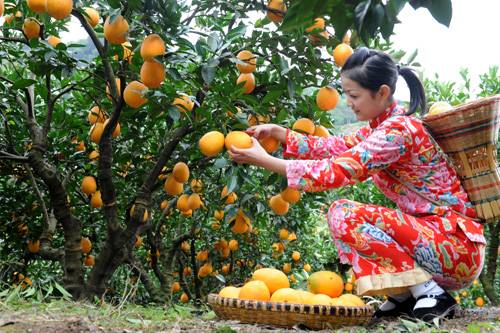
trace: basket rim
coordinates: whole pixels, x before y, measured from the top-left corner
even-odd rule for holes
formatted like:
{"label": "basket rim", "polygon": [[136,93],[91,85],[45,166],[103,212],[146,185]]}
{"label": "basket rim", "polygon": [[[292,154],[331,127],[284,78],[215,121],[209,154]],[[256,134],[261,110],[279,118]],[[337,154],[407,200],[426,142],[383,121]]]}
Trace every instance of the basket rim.
{"label": "basket rim", "polygon": [[429,115],[426,113],[422,118],[423,121],[435,120],[448,117],[453,116],[462,111],[467,109],[480,107],[492,103],[496,103],[500,102],[500,94],[484,97],[459,105],[448,111],[433,115]]}

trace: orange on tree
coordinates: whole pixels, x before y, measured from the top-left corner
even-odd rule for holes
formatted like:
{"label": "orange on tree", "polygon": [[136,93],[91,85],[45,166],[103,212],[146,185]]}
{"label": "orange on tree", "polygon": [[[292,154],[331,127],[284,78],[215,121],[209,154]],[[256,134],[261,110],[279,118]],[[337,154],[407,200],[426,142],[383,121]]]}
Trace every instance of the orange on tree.
{"label": "orange on tree", "polygon": [[[230,264],[226,264],[222,266],[221,270],[223,274],[228,274],[230,269]],[[239,294],[239,289],[238,292]]]}
{"label": "orange on tree", "polygon": [[315,128],[315,132],[313,134],[314,136],[323,137],[329,137],[330,135],[330,133],[328,131],[325,127],[321,125],[317,125]]}
{"label": "orange on tree", "polygon": [[247,233],[245,232],[249,231],[249,219],[245,219],[245,218],[239,215],[237,215],[234,220],[234,223],[231,229],[233,233],[240,234]]}
{"label": "orange on tree", "polygon": [[268,2],[267,9],[268,7],[267,15],[268,19],[273,22],[276,23],[283,21],[287,8],[283,0],[271,0]]}
{"label": "orange on tree", "polygon": [[204,251],[199,251],[197,254],[196,259],[199,261],[203,261],[201,262],[208,260],[208,254],[209,256],[208,250],[202,250]]}
{"label": "orange on tree", "polygon": [[163,211],[166,207],[167,209],[168,203],[168,201],[167,200],[163,200],[160,204],[160,209]]}
{"label": "orange on tree", "polygon": [[164,65],[160,62],[154,59],[143,62],[140,72],[140,78],[144,85],[150,88],[159,88],[164,81],[166,76],[165,69]]}
{"label": "orange on tree", "polygon": [[315,131],[315,126],[311,119],[305,118],[301,118],[301,119],[296,120],[292,127],[293,130],[301,133],[306,134],[312,135]]}
{"label": "orange on tree", "polygon": [[484,299],[481,297],[477,297],[475,301],[476,306],[481,307],[485,306],[484,305]]}
{"label": "orange on tree", "polygon": [[106,119],[106,117],[102,109],[101,109],[97,106],[93,106],[95,107],[92,107],[88,114],[88,116],[87,118],[90,124],[92,125],[98,122],[104,123],[104,122]]}
{"label": "orange on tree", "polygon": [[229,298],[238,298],[239,296],[240,288],[239,288],[232,286],[229,286],[225,287],[219,292],[219,296]]}
{"label": "orange on tree", "polygon": [[193,179],[190,184],[191,190],[196,193],[201,193],[203,188],[203,184],[201,180],[197,179]]}
{"label": "orange on tree", "polygon": [[95,160],[99,158],[99,156],[100,156],[98,151],[94,150],[93,151],[89,153],[88,158],[91,160]]}
{"label": "orange on tree", "polygon": [[142,244],[142,237],[138,235],[137,234],[135,240],[134,245],[135,248],[140,248]]}
{"label": "orange on tree", "polygon": [[29,253],[34,253],[34,254],[39,252],[40,248],[40,240],[29,240],[27,245]]}
{"label": "orange on tree", "polygon": [[226,198],[225,203],[226,205],[233,204],[237,199],[237,194],[234,192],[232,192],[228,194]]}
{"label": "orange on tree", "polygon": [[283,228],[279,230],[279,237],[281,240],[285,240],[287,239],[289,235],[289,231],[286,229]]}
{"label": "orange on tree", "polygon": [[194,210],[199,209],[202,205],[203,204],[200,196],[198,193],[192,193],[189,197],[187,201],[187,206],[188,204],[189,209]]}
{"label": "orange on tree", "polygon": [[46,0],[46,10],[49,15],[58,20],[61,20],[66,18],[69,17],[73,8],[73,0]]}
{"label": "orange on tree", "polygon": [[193,213],[193,211],[194,210],[190,209],[186,211],[181,211],[181,215],[182,215],[186,217],[191,217]]}
{"label": "orange on tree", "polygon": [[337,274],[333,272],[329,271],[319,271],[311,274],[308,279],[308,290],[315,294],[325,294],[331,297],[337,297],[341,295],[343,290],[344,284],[342,278]]}
{"label": "orange on tree", "polygon": [[256,57],[250,51],[244,50],[240,51],[237,55],[237,59],[245,63],[243,64],[237,63],[236,65],[238,70],[242,73],[251,73],[255,71],[256,67]]}
{"label": "orange on tree", "polygon": [[289,203],[293,204],[297,203],[300,199],[301,197],[301,193],[297,189],[293,189],[293,188],[288,187],[280,193],[283,200]]}
{"label": "orange on tree", "polygon": [[99,24],[100,18],[99,12],[95,9],[90,7],[83,8],[86,15],[85,17],[87,21],[93,28]]}
{"label": "orange on tree", "polygon": [[175,164],[173,169],[172,174],[174,178],[177,182],[184,183],[188,181],[190,173],[189,168],[187,164],[183,162],[179,162]]}
{"label": "orange on tree", "polygon": [[97,189],[97,186],[95,178],[92,176],[85,176],[82,181],[81,188],[82,192],[88,195],[90,195],[94,193]]}
{"label": "orange on tree", "polygon": [[90,252],[92,248],[92,244],[88,237],[83,237],[80,242],[81,250],[82,253],[86,254]]}
{"label": "orange on tree", "polygon": [[181,247],[182,251],[187,252],[190,250],[190,244],[186,241],[185,241],[181,243]]}
{"label": "orange on tree", "polygon": [[84,151],[86,149],[84,141],[80,141],[76,146],[76,151]]}
{"label": "orange on tree", "polygon": [[[121,79],[119,78],[115,78],[116,85],[118,93],[118,97],[121,96]],[[106,94],[109,99],[112,99],[111,91],[108,83],[106,86]]]}
{"label": "orange on tree", "polygon": [[151,34],[146,37],[141,45],[140,53],[142,58],[145,60],[151,60],[155,57],[164,55],[166,51],[165,43],[161,37],[157,34]]}
{"label": "orange on tree", "polygon": [[326,30],[316,34],[312,34],[308,36],[310,40],[312,45],[315,46],[321,45],[323,42],[323,38],[327,40],[331,37],[330,36],[329,32]]}
{"label": "orange on tree", "polygon": [[176,206],[178,210],[182,211],[186,211],[190,209],[188,202],[189,196],[188,194],[182,194],[177,200]]}
{"label": "orange on tree", "polygon": [[294,232],[290,233],[290,234],[288,238],[289,243],[290,242],[292,241],[296,241],[297,240],[297,236],[296,236],[295,232]]}
{"label": "orange on tree", "polygon": [[28,40],[35,38],[39,38],[40,37],[41,27],[38,21],[34,18],[26,18],[22,27],[22,31],[26,36]]}
{"label": "orange on tree", "polygon": [[267,137],[259,140],[259,142],[264,149],[270,154],[274,152],[279,148],[280,144],[280,142],[276,139],[272,137]]}
{"label": "orange on tree", "polygon": [[278,302],[291,303],[300,304],[302,301],[302,295],[295,290],[291,288],[282,288],[277,290],[271,295],[270,301],[274,302]]}
{"label": "orange on tree", "polygon": [[227,134],[225,138],[225,146],[227,150],[231,150],[230,149],[233,145],[237,148],[243,149],[250,148],[253,146],[253,142],[251,138],[246,132],[240,131],[232,131]]}
{"label": "orange on tree", "polygon": [[190,98],[189,96],[183,94],[178,96],[180,96],[181,97],[176,97],[173,102],[173,104],[179,111],[184,113],[192,111],[194,107],[194,103]]}
{"label": "orange on tree", "polygon": [[282,271],[286,274],[290,273],[291,269],[291,264],[289,263],[285,263],[284,265],[283,263]]}
{"label": "orange on tree", "polygon": [[221,226],[220,223],[216,222],[214,222],[211,224],[211,228],[214,230],[219,230]]}
{"label": "orange on tree", "polygon": [[296,251],[293,251],[292,255],[292,259],[296,262],[300,260],[301,254],[300,256],[300,252]]}
{"label": "orange on tree", "polygon": [[180,301],[183,303],[187,303],[189,301],[189,297],[186,293],[182,293],[182,295],[180,297]]}
{"label": "orange on tree", "polygon": [[40,13],[39,14],[47,12],[46,11],[46,0],[27,0],[27,5],[30,10],[36,13]]}
{"label": "orange on tree", "polygon": [[243,73],[238,76],[236,83],[238,85],[242,83],[244,83],[241,89],[243,89],[242,90],[244,94],[248,94],[252,93],[255,88],[256,84],[254,75],[251,73]]}
{"label": "orange on tree", "polygon": [[[112,137],[115,138],[119,136],[121,132],[121,127],[119,123],[117,122],[115,127],[112,133]],[[103,128],[105,128],[109,122],[110,119],[106,119],[103,124]]]}
{"label": "orange on tree", "polygon": [[109,43],[114,44],[121,44],[127,41],[127,34],[129,29],[129,25],[126,19],[121,15],[116,16],[108,16],[105,22],[104,27],[104,36]]}
{"label": "orange on tree", "polygon": [[284,215],[288,212],[289,208],[289,203],[284,200],[283,199],[280,194],[274,196],[269,199],[269,205],[275,214],[280,215]]}
{"label": "orange on tree", "polygon": [[138,108],[148,102],[148,99],[144,97],[144,93],[147,91],[147,87],[142,83],[138,81],[131,81],[127,86],[124,91],[124,99],[127,104],[128,105],[133,108]]}
{"label": "orange on tree", "polygon": [[354,51],[353,50],[350,45],[349,45],[345,43],[340,43],[340,44],[336,46],[333,52],[334,61],[339,67],[343,67],[348,58],[352,55]]}
{"label": "orange on tree", "polygon": [[208,263],[206,263],[200,267],[198,273],[198,277],[199,277],[203,278],[207,276],[213,272],[213,269],[212,264],[207,262]]}
{"label": "orange on tree", "polygon": [[97,144],[99,144],[101,138],[104,130],[104,124],[102,123],[97,122],[91,127],[90,132],[90,137],[91,141]]}
{"label": "orange on tree", "polygon": [[332,110],[336,107],[338,102],[340,98],[340,96],[338,92],[335,88],[327,86],[320,88],[316,96],[316,103],[319,108],[320,109],[324,111]]}
{"label": "orange on tree", "polygon": [[234,239],[233,239],[229,241],[229,245],[228,245],[230,250],[234,252],[235,251],[238,249],[238,241]]}
{"label": "orange on tree", "polygon": [[311,271],[311,267],[310,264],[306,263],[303,265],[303,268],[306,272],[310,272]]}
{"label": "orange on tree", "polygon": [[103,203],[100,191],[95,191],[91,196],[91,198],[90,203],[92,207],[98,209],[102,207],[103,205]]}
{"label": "orange on tree", "polygon": [[256,116],[253,114],[249,114],[247,120],[250,126],[253,126],[258,124],[269,123],[270,121],[270,116],[268,115],[263,115],[257,114]]}
{"label": "orange on tree", "polygon": [[60,42],[61,44],[61,39],[56,36],[55,36],[52,35],[47,38],[47,42],[50,43],[48,44],[55,48]]}
{"label": "orange on tree", "polygon": [[224,217],[224,211],[222,210],[216,210],[214,213],[214,218],[219,221],[223,219]]}
{"label": "orange on tree", "polygon": [[316,30],[321,31],[323,31],[325,28],[325,21],[323,18],[319,17],[317,18],[315,18],[313,25],[309,26],[304,30],[308,33],[310,33]]}
{"label": "orange on tree", "polygon": [[94,265],[95,260],[93,255],[89,255],[85,257],[84,264],[85,266],[90,267]]}
{"label": "orange on tree", "polygon": [[200,139],[198,144],[200,150],[202,154],[208,157],[213,157],[220,153],[224,149],[225,138],[223,134],[217,131],[212,131],[203,135]]}
{"label": "orange on tree", "polygon": [[171,286],[171,290],[172,292],[176,292],[180,290],[180,283],[176,281],[177,282],[173,282]]}
{"label": "orange on tree", "polygon": [[240,299],[251,300],[270,301],[270,291],[267,286],[263,281],[257,280],[253,280],[248,282],[240,288],[239,297]]}

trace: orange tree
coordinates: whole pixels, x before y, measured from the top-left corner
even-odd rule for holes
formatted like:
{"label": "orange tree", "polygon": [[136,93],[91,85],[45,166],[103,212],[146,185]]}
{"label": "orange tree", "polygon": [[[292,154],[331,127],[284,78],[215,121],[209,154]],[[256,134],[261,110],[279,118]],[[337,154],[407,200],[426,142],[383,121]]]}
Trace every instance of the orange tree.
{"label": "orange tree", "polygon": [[[332,260],[333,248],[319,241],[315,223],[326,201],[325,194],[306,195],[286,190],[285,179],[252,167],[235,165],[219,146],[222,134],[244,129],[250,124],[270,121],[318,135],[326,135],[333,122],[327,110],[336,108],[339,68],[357,44],[377,45],[382,38],[389,39],[400,10],[408,2],[414,7],[427,7],[437,20],[447,25],[451,18],[451,1],[369,1],[348,0],[322,1],[209,1],[135,0],[125,1],[19,0],[0,3],[4,18],[0,48],[0,80],[2,125],[0,135],[1,243],[3,281],[25,284],[28,273],[41,282],[53,275],[74,298],[100,296],[120,287],[126,275],[141,282],[150,300],[161,300],[172,291],[182,293],[180,300],[198,299],[224,282],[241,283],[257,265],[281,267],[287,273],[318,268]],[[79,42],[60,38],[70,17],[87,32]],[[200,143],[200,138],[213,130],[222,133]],[[269,152],[279,148],[267,141]],[[318,248],[309,245],[313,239]]]}

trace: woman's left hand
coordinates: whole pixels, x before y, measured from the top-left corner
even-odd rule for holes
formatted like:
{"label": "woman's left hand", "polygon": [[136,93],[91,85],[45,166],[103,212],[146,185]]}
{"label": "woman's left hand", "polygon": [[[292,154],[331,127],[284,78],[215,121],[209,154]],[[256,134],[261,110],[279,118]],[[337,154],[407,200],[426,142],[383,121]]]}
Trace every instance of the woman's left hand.
{"label": "woman's left hand", "polygon": [[252,137],[253,145],[251,148],[245,149],[236,148],[235,146],[232,146],[229,152],[230,155],[235,162],[241,164],[249,164],[259,166],[263,166],[266,159],[270,156],[264,149],[256,138]]}

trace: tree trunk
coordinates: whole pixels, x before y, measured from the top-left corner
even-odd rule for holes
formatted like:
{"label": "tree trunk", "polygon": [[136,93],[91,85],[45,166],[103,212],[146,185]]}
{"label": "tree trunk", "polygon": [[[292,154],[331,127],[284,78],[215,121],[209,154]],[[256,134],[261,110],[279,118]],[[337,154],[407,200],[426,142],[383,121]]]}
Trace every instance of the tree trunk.
{"label": "tree trunk", "polygon": [[495,280],[497,272],[498,253],[500,232],[500,219],[485,226],[487,229],[489,235],[488,236],[486,256],[483,270],[480,276],[480,280],[483,286],[486,295],[492,304],[497,306],[500,305],[499,295],[496,289],[496,282]]}

